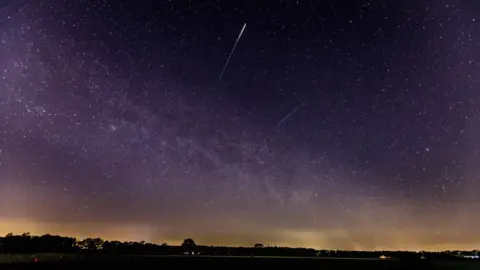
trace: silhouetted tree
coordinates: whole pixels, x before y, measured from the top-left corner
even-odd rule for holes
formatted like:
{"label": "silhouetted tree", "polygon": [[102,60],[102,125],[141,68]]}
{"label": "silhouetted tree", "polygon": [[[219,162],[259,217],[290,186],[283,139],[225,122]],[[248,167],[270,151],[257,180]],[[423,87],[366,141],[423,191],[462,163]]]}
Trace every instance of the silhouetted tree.
{"label": "silhouetted tree", "polygon": [[104,241],[100,238],[88,238],[79,242],[78,245],[81,249],[86,250],[93,251],[97,250],[101,250],[103,247]]}
{"label": "silhouetted tree", "polygon": [[196,244],[193,239],[189,238],[188,238],[183,241],[182,246],[183,251],[186,252],[190,253],[195,251],[196,245]]}
{"label": "silhouetted tree", "polygon": [[253,246],[256,248],[262,248],[265,246],[262,244],[258,243]]}
{"label": "silhouetted tree", "polygon": [[51,252],[53,253],[58,252],[65,253],[69,253],[77,251],[76,240],[75,238],[65,237],[60,236],[56,235],[51,235],[47,234],[42,236],[38,237],[37,236],[31,237],[31,246],[33,251],[40,252]]}

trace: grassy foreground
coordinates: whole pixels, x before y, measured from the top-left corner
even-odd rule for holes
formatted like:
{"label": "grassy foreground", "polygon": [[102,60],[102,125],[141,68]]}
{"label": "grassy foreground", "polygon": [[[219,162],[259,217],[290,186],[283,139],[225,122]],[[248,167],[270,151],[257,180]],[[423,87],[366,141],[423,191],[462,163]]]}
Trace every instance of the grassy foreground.
{"label": "grassy foreground", "polygon": [[194,256],[161,256],[151,255],[147,256],[133,255],[87,256],[79,254],[70,254],[48,253],[46,254],[0,254],[0,267],[2,270],[7,269],[91,269],[120,268],[131,267],[140,268],[163,267],[168,266],[179,267],[191,265],[197,267],[219,267],[223,268],[236,267],[251,267],[258,266],[270,268],[277,268],[294,267],[298,269],[337,269],[341,268],[350,269],[401,269],[405,270],[412,269],[426,270],[433,269],[440,269],[451,270],[449,269],[467,270],[480,269],[480,262],[476,261],[450,261],[446,262],[434,261],[406,261],[384,260],[370,260],[351,258],[298,258],[276,257],[250,257]]}

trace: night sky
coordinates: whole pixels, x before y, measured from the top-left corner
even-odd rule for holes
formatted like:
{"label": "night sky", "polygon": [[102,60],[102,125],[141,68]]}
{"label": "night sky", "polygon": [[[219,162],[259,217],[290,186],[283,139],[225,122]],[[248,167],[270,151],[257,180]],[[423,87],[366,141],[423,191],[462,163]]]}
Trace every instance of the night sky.
{"label": "night sky", "polygon": [[[0,1],[0,234],[30,232],[34,234],[52,233],[73,236],[177,244],[189,236],[199,244],[214,245],[250,246],[257,244],[337,249],[472,249],[480,245],[480,59],[480,2],[475,0],[367,1],[198,1],[4,0]],[[222,70],[245,23],[245,28],[221,77]]]}

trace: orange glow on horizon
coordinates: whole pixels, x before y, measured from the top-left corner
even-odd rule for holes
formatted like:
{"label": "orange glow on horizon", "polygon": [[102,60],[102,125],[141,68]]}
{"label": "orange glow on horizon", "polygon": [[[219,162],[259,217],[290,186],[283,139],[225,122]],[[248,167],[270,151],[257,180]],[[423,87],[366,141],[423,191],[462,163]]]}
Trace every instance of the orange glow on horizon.
{"label": "orange glow on horizon", "polygon": [[[193,238],[200,245],[240,246],[249,247],[258,242],[269,246],[302,247],[320,249],[345,250],[399,250],[422,251],[467,250],[473,250],[478,248],[480,242],[460,244],[451,243],[427,244],[420,241],[428,242],[429,238],[403,233],[391,234],[379,234],[377,241],[380,244],[368,246],[354,240],[359,236],[350,234],[342,230],[318,231],[305,231],[285,230],[283,231],[274,231],[270,233],[264,233],[265,237],[260,237],[255,241],[247,236],[243,238],[241,234],[209,234],[195,233],[188,236]],[[21,234],[28,231],[33,235],[49,234],[74,237],[79,239],[100,237],[105,240],[132,241],[144,241],[158,244],[167,243],[171,245],[180,245],[185,237],[157,233],[151,226],[130,224],[110,226],[103,224],[74,224],[64,225],[41,222],[35,222],[23,219],[12,219],[8,220],[2,219],[0,223],[0,236],[8,233]],[[381,244],[387,241],[391,244]]]}

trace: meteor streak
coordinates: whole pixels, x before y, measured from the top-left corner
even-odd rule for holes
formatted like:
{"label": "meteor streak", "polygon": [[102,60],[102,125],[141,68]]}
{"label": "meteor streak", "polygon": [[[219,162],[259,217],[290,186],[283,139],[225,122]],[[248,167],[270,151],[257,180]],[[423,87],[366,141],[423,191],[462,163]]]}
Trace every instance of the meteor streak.
{"label": "meteor streak", "polygon": [[299,105],[283,118],[278,122],[277,127],[279,126],[290,117],[301,107],[305,104],[303,102]]}
{"label": "meteor streak", "polygon": [[218,78],[218,80],[221,80],[228,64],[229,63],[232,56],[239,41],[243,33],[246,28],[247,24],[245,22],[240,32],[232,49],[222,70]]}

